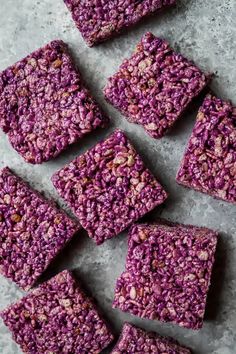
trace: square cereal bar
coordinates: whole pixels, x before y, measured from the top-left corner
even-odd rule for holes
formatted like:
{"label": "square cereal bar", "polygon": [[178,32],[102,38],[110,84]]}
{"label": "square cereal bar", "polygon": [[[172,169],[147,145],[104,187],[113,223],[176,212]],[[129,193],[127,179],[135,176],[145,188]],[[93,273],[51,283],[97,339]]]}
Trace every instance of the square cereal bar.
{"label": "square cereal bar", "polygon": [[135,326],[125,322],[118,342],[111,354],[135,354],[139,353],[172,354],[191,354],[191,352],[188,348],[181,346],[178,342],[171,338],[162,337],[157,334],[153,332],[147,332]]}
{"label": "square cereal bar", "polygon": [[13,338],[20,347],[24,353],[51,354],[85,354],[89,353],[94,354],[98,354],[113,341],[113,337],[104,321],[99,315],[95,306],[91,299],[87,297],[76,282],[70,271],[63,271],[31,292],[25,297],[2,312],[1,315],[5,324],[13,334]]}
{"label": "square cereal bar", "polygon": [[147,33],[143,37],[130,59],[126,59],[120,67],[117,73],[109,79],[104,91],[106,99],[128,118],[129,121],[143,126],[147,133],[154,138],[161,138],[173,125],[182,114],[195,97],[204,89],[210,79],[192,62],[185,58],[180,54],[173,51],[168,42],[156,37],[152,33]]}
{"label": "square cereal bar", "polygon": [[0,126],[7,135],[13,147],[28,163],[41,163],[55,157],[70,145],[80,139],[81,137],[99,127],[103,127],[108,121],[101,111],[99,107],[83,84],[79,73],[76,69],[68,52],[67,45],[61,41],[57,40],[36,51],[7,69],[0,73]]}
{"label": "square cereal bar", "polygon": [[104,0],[86,0],[82,1],[78,0],[63,0],[72,14],[73,19],[76,25],[89,46],[92,46],[98,43],[106,40],[112,37],[116,34],[140,21],[141,19],[162,9],[175,4],[177,0],[144,0],[140,1],[134,0],[114,0],[110,1]]}
{"label": "square cereal bar", "polygon": [[205,310],[207,295],[210,283],[217,241],[217,233],[206,228],[173,224],[166,224],[161,222],[149,225],[145,224],[135,225],[130,229],[129,240],[128,253],[126,265],[126,270],[117,281],[114,302],[113,306],[121,309],[121,310],[143,318],[154,319],[166,322],[173,322],[187,328],[198,329],[202,327]]}
{"label": "square cereal bar", "polygon": [[53,202],[47,200],[37,192],[33,190],[20,178],[12,173],[9,168],[0,169],[0,232],[1,236],[0,243],[0,273],[15,282],[22,288],[27,290],[34,285],[36,281],[49,264],[78,230],[80,226],[63,212],[59,210]]}
{"label": "square cereal bar", "polygon": [[176,178],[178,183],[185,186],[231,203],[236,203],[236,107],[233,107],[231,103],[218,98],[209,93],[205,99],[199,111],[196,123],[188,144],[186,151]]}
{"label": "square cereal bar", "polygon": [[123,132],[117,129],[112,135],[85,153],[77,158],[54,175],[52,179],[54,185],[57,190],[78,217],[82,225],[87,231],[90,237],[94,239],[97,244],[102,244],[105,240],[115,236],[156,206],[164,202],[167,196],[165,191],[145,166],[141,158],[137,153]]}

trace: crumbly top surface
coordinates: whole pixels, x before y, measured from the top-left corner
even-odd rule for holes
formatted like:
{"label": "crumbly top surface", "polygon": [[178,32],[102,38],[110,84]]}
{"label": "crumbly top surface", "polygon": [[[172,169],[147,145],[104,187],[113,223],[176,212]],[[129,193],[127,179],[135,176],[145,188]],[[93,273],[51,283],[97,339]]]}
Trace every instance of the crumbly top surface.
{"label": "crumbly top surface", "polygon": [[63,0],[71,12],[74,20],[77,26],[81,32],[88,45],[92,46],[97,43],[101,42],[111,37],[122,30],[136,23],[144,17],[153,13],[165,7],[176,4],[176,0],[114,0],[110,1],[104,0]]}
{"label": "crumbly top surface", "polygon": [[50,43],[36,51],[0,73],[0,126],[7,135],[12,145],[16,150],[28,163],[41,163],[53,158],[84,135],[99,127],[103,127],[108,121],[101,111],[99,107],[83,84],[79,73],[76,69],[68,52],[67,44],[58,40]]}
{"label": "crumbly top surface", "polygon": [[128,252],[126,264],[126,270],[117,281],[116,292],[114,306],[130,312],[141,317],[160,320],[166,322],[171,321],[188,328],[197,329],[202,327],[205,310],[207,294],[209,288],[217,241],[217,233],[206,228],[194,227],[195,226],[156,224],[151,225],[142,224],[132,226],[130,231]]}
{"label": "crumbly top surface", "polygon": [[209,78],[192,62],[173,50],[167,41],[156,37],[152,33],[148,32],[142,38],[131,58],[125,60],[120,67],[117,73],[110,77],[104,91],[105,96],[107,100],[123,113],[127,117],[130,122],[136,123],[142,125],[149,135],[155,138],[161,138],[173,125],[182,114],[193,99],[199,94],[209,81]]}
{"label": "crumbly top surface", "polygon": [[70,271],[63,271],[33,291],[17,303],[11,306],[0,314],[2,318],[13,334],[14,339],[21,347],[24,353],[37,354],[59,354],[63,353],[68,354],[98,354],[114,339],[105,323],[101,318],[92,302],[79,287]]}
{"label": "crumbly top surface", "polygon": [[91,237],[99,244],[116,235],[153,208],[163,202],[167,197],[166,193],[161,186],[145,166],[141,158],[137,153],[123,132],[117,129],[113,134],[82,155],[77,158],[54,175],[52,179],[54,185],[59,193],[66,201],[73,211],[78,217],[82,225],[88,232]]}
{"label": "crumbly top surface", "polygon": [[205,99],[199,111],[196,123],[191,136],[179,171],[177,175],[177,181],[186,186],[232,203],[236,203],[236,107],[233,107],[231,103],[218,98],[210,93]]}
{"label": "crumbly top surface", "polygon": [[1,236],[0,247],[0,273],[17,283],[20,287],[26,290],[33,286],[35,282],[49,264],[80,227],[77,223],[68,217],[64,212],[60,211],[54,203],[45,199],[42,195],[30,188],[30,186],[20,178],[11,172],[10,168],[5,168],[0,171],[0,232]]}
{"label": "crumbly top surface", "polygon": [[191,354],[190,350],[184,347],[180,346],[178,342],[170,338],[161,337],[155,333],[145,331],[139,328],[128,323],[125,323],[123,327],[121,335],[119,340],[112,352],[112,354],[128,354],[144,353],[167,354]]}

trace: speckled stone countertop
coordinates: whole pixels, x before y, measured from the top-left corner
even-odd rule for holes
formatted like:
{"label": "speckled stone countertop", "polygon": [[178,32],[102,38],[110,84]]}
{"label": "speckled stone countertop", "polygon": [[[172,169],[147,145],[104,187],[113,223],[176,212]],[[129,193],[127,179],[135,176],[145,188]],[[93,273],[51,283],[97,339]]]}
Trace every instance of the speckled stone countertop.
{"label": "speckled stone countertop", "polygon": [[[191,348],[195,354],[236,354],[236,234],[235,217],[236,207],[227,203],[179,186],[175,183],[175,176],[189,136],[191,132],[200,102],[197,102],[177,124],[170,134],[158,141],[153,139],[146,134],[142,127],[128,123],[115,109],[105,103],[102,91],[108,77],[114,73],[125,57],[130,56],[135,45],[146,31],[150,30],[156,35],[166,38],[174,48],[193,60],[205,71],[214,71],[216,75],[211,86],[221,98],[230,98],[236,105],[236,72],[235,68],[236,54],[236,0],[214,0],[210,2],[203,0],[178,0],[178,6],[144,21],[120,36],[91,49],[86,46],[74,24],[68,11],[62,0],[43,0],[39,1],[25,0],[0,0],[0,71],[53,39],[61,39],[69,44],[81,71],[94,95],[112,119],[112,124],[109,129],[93,133],[52,161],[36,167],[25,163],[9,144],[6,136],[0,132],[0,168],[7,165],[37,189],[45,191],[46,196],[54,197],[63,205],[50,181],[52,174],[67,163],[113,131],[115,127],[120,127],[131,137],[137,149],[142,155],[147,165],[159,179],[170,195],[164,205],[155,209],[145,220],[153,220],[160,215],[175,221],[209,227],[220,231],[220,238],[215,269],[213,275],[213,284],[209,295],[205,322],[202,331],[195,332],[172,325],[135,318],[111,308],[113,298],[115,281],[124,269],[127,246],[127,232],[123,233],[98,247],[83,232],[71,242],[46,273],[46,279],[64,268],[74,269],[89,292],[94,295],[108,319],[118,334],[124,321],[129,321],[148,330],[154,330],[162,335],[170,335]],[[22,297],[22,292],[11,282],[0,277],[0,309]],[[16,354],[21,353],[12,340],[7,328],[0,323],[0,353],[5,354]]]}

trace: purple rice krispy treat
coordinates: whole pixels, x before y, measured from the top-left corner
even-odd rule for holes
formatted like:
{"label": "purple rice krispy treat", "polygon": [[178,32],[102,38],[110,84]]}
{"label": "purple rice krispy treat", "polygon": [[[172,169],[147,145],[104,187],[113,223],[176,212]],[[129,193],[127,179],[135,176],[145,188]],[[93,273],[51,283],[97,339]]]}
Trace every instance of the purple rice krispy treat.
{"label": "purple rice krispy treat", "polygon": [[113,307],[120,308],[121,310],[143,318],[154,319],[166,322],[173,322],[187,328],[194,329],[200,329],[203,325],[203,320],[205,311],[207,295],[209,288],[217,241],[217,233],[207,228],[174,224],[168,225],[160,221],[160,223],[149,225],[145,224],[135,225],[130,229],[129,240],[128,253],[126,265],[126,270],[117,281]]}
{"label": "purple rice krispy treat", "polygon": [[145,166],[141,158],[122,131],[116,130],[113,134],[82,155],[78,157],[73,161],[55,174],[52,178],[53,183],[60,195],[67,203],[78,217],[82,225],[87,231],[89,235],[97,244],[101,244],[107,239],[114,237],[156,206],[164,202],[167,196],[165,191],[150,172]]}
{"label": "purple rice krispy treat", "polygon": [[152,33],[148,32],[143,37],[130,59],[126,59],[120,67],[117,73],[109,79],[104,91],[106,99],[132,122],[143,126],[147,133],[154,138],[161,138],[170,129],[192,101],[205,87],[209,80],[209,76],[206,76],[195,64],[174,51],[165,40],[155,37]]}
{"label": "purple rice krispy treat", "polygon": [[172,354],[191,354],[191,352],[188,348],[181,346],[178,342],[171,338],[163,337],[159,336],[157,333],[151,332],[147,332],[135,326],[128,323],[125,323],[123,327],[121,335],[119,340],[117,344],[113,350],[111,354],[135,354],[139,353]]}
{"label": "purple rice krispy treat", "polygon": [[76,25],[89,46],[92,46],[98,43],[106,40],[112,37],[116,34],[140,21],[141,19],[162,9],[175,4],[176,0],[118,0],[106,1],[108,0],[63,0],[72,14],[73,19]]}
{"label": "purple rice krispy treat", "polygon": [[53,202],[47,200],[37,192],[31,189],[27,183],[17,176],[13,174],[9,168],[0,169],[0,232],[1,236],[0,243],[0,273],[13,281],[26,291],[34,285],[36,281],[50,263],[77,231],[79,230],[80,226],[63,212],[59,210]]}
{"label": "purple rice krispy treat", "polygon": [[89,353],[94,354],[98,354],[113,341],[113,336],[104,321],[99,314],[93,302],[86,296],[77,283],[70,271],[63,271],[31,292],[25,297],[1,313],[3,319],[5,324],[13,334],[13,338],[20,347],[24,353],[37,354],[85,354]]}
{"label": "purple rice krispy treat", "polygon": [[0,73],[0,126],[7,135],[13,147],[28,163],[41,163],[55,157],[70,145],[77,141],[86,134],[99,127],[105,126],[109,120],[104,116],[99,107],[83,84],[79,73],[76,69],[68,52],[67,44],[57,39],[31,54],[22,60]]}
{"label": "purple rice krispy treat", "polygon": [[186,151],[176,178],[178,183],[182,185],[231,203],[236,203],[236,110],[230,102],[217,98],[213,94],[209,94],[205,99],[202,106],[199,111],[196,123],[188,144]]}

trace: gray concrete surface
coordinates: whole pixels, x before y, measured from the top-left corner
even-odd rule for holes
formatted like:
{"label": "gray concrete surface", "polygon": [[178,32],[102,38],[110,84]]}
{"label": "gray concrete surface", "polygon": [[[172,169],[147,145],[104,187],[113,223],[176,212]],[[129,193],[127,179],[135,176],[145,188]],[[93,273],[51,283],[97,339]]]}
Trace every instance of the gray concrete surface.
{"label": "gray concrete surface", "polygon": [[[154,330],[164,335],[170,335],[192,348],[195,354],[236,354],[236,236],[235,217],[236,207],[190,190],[186,190],[176,184],[174,178],[196,115],[197,105],[193,107],[176,126],[168,136],[158,142],[146,135],[142,128],[128,123],[117,111],[105,103],[101,90],[108,76],[114,73],[121,61],[132,52],[134,46],[144,32],[149,30],[169,40],[173,46],[187,56],[193,59],[206,71],[214,71],[216,75],[211,87],[221,96],[232,99],[236,105],[236,56],[236,0],[214,0],[210,1],[200,0],[179,0],[177,8],[172,9],[145,21],[123,35],[90,50],[82,40],[62,0],[0,0],[0,70],[6,67],[30,52],[53,39],[60,38],[68,42],[91,90],[105,110],[109,113],[112,119],[112,126],[106,131],[95,133],[69,149],[55,160],[39,166],[32,166],[24,162],[11,147],[5,135],[0,132],[0,167],[8,165],[38,189],[45,191],[46,195],[55,198],[63,205],[52,186],[50,179],[53,172],[93,145],[116,127],[122,127],[133,140],[149,166],[170,193],[170,197],[164,206],[158,208],[147,217],[151,220],[160,215],[175,221],[207,226],[219,230],[221,235],[217,255],[217,260],[213,278],[213,283],[208,299],[207,313],[204,328],[198,332],[182,329],[177,326],[138,319],[111,308],[115,280],[123,270],[127,246],[127,235],[124,233],[98,247],[83,232],[73,240],[44,276],[48,277],[65,268],[76,269],[78,276],[84,283],[89,292],[94,295],[118,335],[123,322],[127,320],[149,330]],[[22,292],[10,282],[0,277],[0,305],[1,309],[22,296]],[[12,341],[9,332],[1,322],[0,327],[0,354],[17,354],[21,352]]]}

